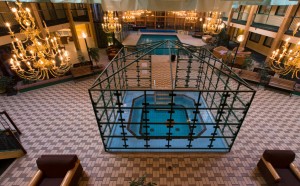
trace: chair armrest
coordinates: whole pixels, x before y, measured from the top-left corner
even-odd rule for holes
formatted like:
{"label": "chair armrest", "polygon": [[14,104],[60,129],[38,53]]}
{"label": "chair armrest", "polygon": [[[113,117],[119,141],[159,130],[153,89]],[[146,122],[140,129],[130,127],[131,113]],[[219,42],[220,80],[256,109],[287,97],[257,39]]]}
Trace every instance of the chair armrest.
{"label": "chair armrest", "polygon": [[73,178],[76,172],[76,171],[80,164],[80,160],[78,159],[75,164],[74,168],[68,171],[65,176],[61,184],[61,186],[69,186],[71,181],[72,181]]}
{"label": "chair armrest", "polygon": [[290,168],[295,175],[296,175],[299,180],[300,180],[300,171],[299,170],[294,163],[291,163],[290,166]]}
{"label": "chair armrest", "polygon": [[28,185],[29,186],[37,186],[43,175],[41,170],[38,170],[34,176],[33,177]]}
{"label": "chair armrest", "polygon": [[272,176],[276,182],[279,182],[281,178],[280,177],[272,165],[272,164],[265,160],[263,156],[262,158],[262,162],[263,161],[267,168],[270,172]]}

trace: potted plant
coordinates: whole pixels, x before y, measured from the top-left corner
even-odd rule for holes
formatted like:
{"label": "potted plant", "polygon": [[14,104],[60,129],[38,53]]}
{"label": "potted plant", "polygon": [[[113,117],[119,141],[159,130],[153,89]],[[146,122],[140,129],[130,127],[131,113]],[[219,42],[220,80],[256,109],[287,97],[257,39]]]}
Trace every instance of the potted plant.
{"label": "potted plant", "polygon": [[98,48],[89,48],[89,54],[92,60],[96,62],[96,66],[92,68],[99,69],[102,71],[104,69],[104,65],[100,64],[99,66],[98,63],[100,59],[100,55],[99,53],[100,49]]}
{"label": "potted plant", "polygon": [[130,186],[154,186],[158,184],[151,182],[145,183],[146,179],[146,176],[145,175],[137,179],[135,179],[131,181],[130,182]]}

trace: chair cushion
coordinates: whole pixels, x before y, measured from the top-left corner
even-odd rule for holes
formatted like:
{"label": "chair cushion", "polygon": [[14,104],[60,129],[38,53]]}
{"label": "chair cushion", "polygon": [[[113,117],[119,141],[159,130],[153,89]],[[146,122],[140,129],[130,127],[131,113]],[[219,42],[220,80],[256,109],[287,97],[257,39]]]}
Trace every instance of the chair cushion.
{"label": "chair cushion", "polygon": [[72,169],[74,167],[77,160],[78,159],[76,155],[42,155],[41,157],[37,159],[37,164],[38,168],[42,171],[45,176],[45,177],[54,178],[64,177],[68,170]]}
{"label": "chair cushion", "polygon": [[39,185],[40,186],[57,186],[61,185],[62,182],[64,178],[44,178]]}
{"label": "chair cushion", "polygon": [[293,162],[295,158],[295,154],[293,151],[289,150],[265,150],[264,154],[263,152],[263,157],[264,157],[266,161],[270,162],[274,168],[289,168],[289,164]]}
{"label": "chair cushion", "polygon": [[298,186],[300,185],[300,181],[293,172],[289,169],[276,169],[276,171],[281,178],[281,179],[278,185],[293,186]]}

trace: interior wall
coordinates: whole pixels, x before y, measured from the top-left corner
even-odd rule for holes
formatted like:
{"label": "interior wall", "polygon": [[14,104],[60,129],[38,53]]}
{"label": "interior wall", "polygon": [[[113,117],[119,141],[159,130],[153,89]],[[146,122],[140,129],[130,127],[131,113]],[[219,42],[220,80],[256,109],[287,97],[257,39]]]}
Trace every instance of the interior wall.
{"label": "interior wall", "polygon": [[257,52],[262,54],[263,55],[268,56],[270,51],[270,47],[264,46],[263,44],[266,37],[266,36],[261,35],[259,42],[257,43],[250,40],[247,41],[246,47],[247,47]]}

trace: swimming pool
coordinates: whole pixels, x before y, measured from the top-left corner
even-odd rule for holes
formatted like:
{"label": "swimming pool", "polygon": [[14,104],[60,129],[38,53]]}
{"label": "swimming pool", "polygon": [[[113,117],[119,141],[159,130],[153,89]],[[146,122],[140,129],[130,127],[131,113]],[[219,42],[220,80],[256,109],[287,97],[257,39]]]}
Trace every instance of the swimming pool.
{"label": "swimming pool", "polygon": [[[142,34],[137,43],[137,45],[154,42],[161,41],[179,41],[178,37],[175,35],[158,35]],[[174,48],[174,44],[170,43],[165,43],[167,44],[163,44],[160,48],[154,50],[153,54],[158,55],[165,55],[174,54],[176,53],[175,49],[171,49],[169,48]]]}
{"label": "swimming pool", "polygon": [[[173,102],[177,102],[173,107],[172,121],[170,123],[170,109],[171,109],[169,105],[161,105],[155,104],[155,100],[154,95],[147,95],[147,101],[150,103],[147,106],[147,113],[143,112],[142,113],[142,109],[135,109],[131,110],[129,122],[135,124],[129,124],[127,128],[135,137],[139,138],[145,136],[147,132],[147,137],[164,138],[169,133],[171,133],[173,139],[180,138],[187,138],[192,134],[194,137],[199,136],[207,129],[203,124],[200,114],[197,115],[195,119],[195,123],[192,122],[195,116],[193,112],[195,108],[194,106],[195,104],[193,99],[188,97],[184,95],[177,95]],[[143,95],[133,100],[133,107],[143,107],[145,99]]]}

